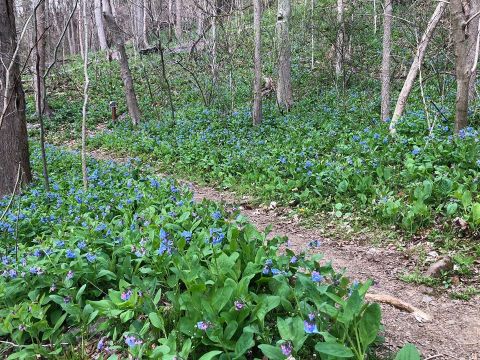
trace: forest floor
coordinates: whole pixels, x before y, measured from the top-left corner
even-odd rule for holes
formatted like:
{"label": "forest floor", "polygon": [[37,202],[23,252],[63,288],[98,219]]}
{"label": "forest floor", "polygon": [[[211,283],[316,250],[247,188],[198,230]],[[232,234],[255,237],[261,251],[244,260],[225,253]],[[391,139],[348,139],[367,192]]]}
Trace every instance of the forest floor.
{"label": "forest floor", "polygon": [[[412,266],[411,261],[401,252],[392,247],[374,247],[369,241],[365,242],[364,235],[356,237],[355,235],[342,236],[341,230],[334,236],[326,236],[319,226],[312,224],[307,228],[298,218],[289,216],[287,211],[273,205],[261,207],[250,205],[248,198],[238,198],[233,193],[219,190],[180,179],[176,179],[192,188],[196,202],[206,199],[224,204],[227,208],[237,207],[260,231],[271,225],[272,230],[269,236],[287,236],[292,250],[303,251],[308,248],[308,243],[313,240],[320,240],[321,246],[309,251],[323,254],[325,261],[331,261],[335,269],[345,269],[348,277],[362,281],[371,279],[374,283],[369,292],[375,294],[384,294],[396,297],[426,312],[432,319],[428,321],[417,319],[414,315],[381,303],[385,343],[378,349],[382,353],[395,352],[406,343],[413,343],[421,352],[424,359],[444,359],[475,360],[480,359],[480,297],[476,296],[467,301],[452,299],[445,293],[426,286],[407,283],[399,279],[399,275]],[[99,160],[111,160],[124,163],[127,159],[99,150],[94,150],[89,155]],[[175,174],[156,173],[162,177],[175,177]],[[73,148],[75,144],[69,143],[68,147]]]}

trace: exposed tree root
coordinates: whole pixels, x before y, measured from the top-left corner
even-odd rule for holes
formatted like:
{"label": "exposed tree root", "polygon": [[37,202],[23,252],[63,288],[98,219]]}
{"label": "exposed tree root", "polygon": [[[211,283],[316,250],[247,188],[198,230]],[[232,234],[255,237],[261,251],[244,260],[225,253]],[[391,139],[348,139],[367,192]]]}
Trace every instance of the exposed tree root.
{"label": "exposed tree root", "polygon": [[364,296],[366,300],[387,304],[399,309],[413,314],[417,319],[425,321],[431,321],[432,317],[428,314],[412,305],[390,295],[384,294],[376,294],[368,293]]}

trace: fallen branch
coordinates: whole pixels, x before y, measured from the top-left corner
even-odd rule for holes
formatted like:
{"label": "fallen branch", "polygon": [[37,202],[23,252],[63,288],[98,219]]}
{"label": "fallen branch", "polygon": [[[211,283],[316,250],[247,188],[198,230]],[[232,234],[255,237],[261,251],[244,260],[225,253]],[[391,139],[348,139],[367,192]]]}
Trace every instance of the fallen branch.
{"label": "fallen branch", "polygon": [[392,306],[398,309],[411,313],[418,319],[419,318],[428,321],[432,320],[432,317],[421,310],[412,305],[392,296],[385,294],[374,294],[368,293],[364,296],[366,300],[387,304]]}

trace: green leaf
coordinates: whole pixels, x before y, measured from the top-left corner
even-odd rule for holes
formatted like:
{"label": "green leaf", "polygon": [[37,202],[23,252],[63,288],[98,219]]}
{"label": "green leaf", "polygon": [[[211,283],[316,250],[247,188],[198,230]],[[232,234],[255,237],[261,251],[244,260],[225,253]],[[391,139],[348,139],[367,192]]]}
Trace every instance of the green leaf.
{"label": "green leaf", "polygon": [[468,208],[470,205],[472,201],[472,196],[470,192],[471,191],[465,191],[462,195],[461,201],[464,208]]}
{"label": "green leaf", "polygon": [[161,298],[162,293],[162,289],[160,288],[157,292],[154,298],[153,302],[155,305],[159,305],[158,304]]}
{"label": "green leaf", "polygon": [[421,358],[419,353],[415,346],[411,344],[406,344],[397,354],[394,360],[420,360]]}
{"label": "green leaf", "polygon": [[192,347],[192,343],[191,339],[188,338],[184,343],[180,352],[180,355],[182,359],[187,359],[189,354],[190,354]]}
{"label": "green leaf", "polygon": [[132,310],[127,310],[120,314],[120,319],[122,323],[125,323],[132,319],[134,315],[134,311]]}
{"label": "green leaf", "polygon": [[236,331],[238,327],[238,323],[236,321],[232,320],[232,321],[228,323],[224,331],[224,337],[226,340],[230,340],[232,338]]}
{"label": "green leaf", "polygon": [[360,321],[358,325],[360,340],[365,350],[376,338],[380,328],[381,314],[381,310],[379,304],[370,304],[364,312]]}
{"label": "green leaf", "polygon": [[76,295],[76,300],[78,303],[80,299],[85,290],[87,284],[84,284],[78,291]]}
{"label": "green leaf", "polygon": [[362,298],[360,296],[358,292],[358,290],[354,290],[348,299],[345,306],[344,311],[342,318],[345,324],[347,324],[350,322],[359,314],[363,304]]}
{"label": "green leaf", "polygon": [[456,213],[458,206],[458,204],[453,202],[452,202],[447,205],[447,215],[451,216]]}
{"label": "green leaf", "polygon": [[332,356],[340,358],[349,358],[354,356],[353,352],[342,344],[336,343],[332,343],[320,342],[315,345],[315,349],[318,353]]}
{"label": "green leaf", "polygon": [[53,332],[55,332],[63,323],[64,322],[67,315],[67,313],[66,313],[62,315],[57,321],[54,327]]}
{"label": "green leaf", "polygon": [[98,279],[102,277],[107,277],[107,280],[114,280],[116,279],[116,275],[112,272],[108,270],[103,269],[98,273],[97,278]]}
{"label": "green leaf", "polygon": [[477,224],[480,222],[480,203],[474,203],[472,207],[472,215],[473,221],[476,225]]}
{"label": "green leaf", "polygon": [[201,360],[209,360],[213,359],[218,355],[222,353],[222,351],[216,350],[212,351],[211,351],[203,355],[198,359]]}
{"label": "green leaf", "polygon": [[283,360],[285,357],[280,349],[281,348],[266,344],[262,344],[258,346],[264,355],[270,360]]}
{"label": "green leaf", "polygon": [[235,353],[236,357],[239,357],[255,345],[255,343],[253,339],[253,333],[249,332],[244,332],[240,337],[237,342],[235,346]]}
{"label": "green leaf", "polygon": [[164,323],[163,318],[159,317],[157,313],[153,312],[152,312],[148,315],[150,321],[154,327],[163,331],[165,331],[164,328]]}

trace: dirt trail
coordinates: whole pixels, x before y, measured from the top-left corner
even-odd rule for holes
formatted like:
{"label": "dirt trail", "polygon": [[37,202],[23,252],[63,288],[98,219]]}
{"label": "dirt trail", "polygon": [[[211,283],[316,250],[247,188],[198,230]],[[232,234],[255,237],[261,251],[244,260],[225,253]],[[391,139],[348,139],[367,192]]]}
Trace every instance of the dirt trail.
{"label": "dirt trail", "polygon": [[[370,245],[360,245],[354,242],[347,243],[326,238],[316,229],[307,229],[291,219],[272,210],[261,208],[252,208],[240,205],[242,213],[262,231],[269,225],[273,226],[271,235],[288,236],[292,249],[305,250],[311,240],[321,240],[321,245],[317,251],[325,255],[325,259],[331,261],[336,269],[346,268],[349,276],[353,279],[363,280],[372,279],[374,283],[370,292],[391,295],[401,299],[423,310],[433,317],[429,322],[420,322],[411,314],[399,310],[388,305],[381,305],[383,319],[385,342],[385,349],[395,351],[404,344],[408,342],[416,345],[425,359],[444,359],[475,360],[480,359],[480,300],[478,296],[469,301],[453,300],[445,294],[437,295],[428,288],[409,284],[399,280],[397,275],[409,266],[408,261],[401,253],[393,249],[375,248]],[[194,193],[194,200],[199,201],[206,199],[223,203],[227,206],[232,206],[240,203],[232,193],[220,191],[185,181],[181,181],[190,186]],[[122,162],[122,159],[100,151],[93,151],[92,157],[102,160],[114,160]]]}

